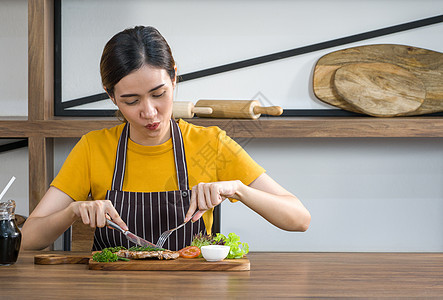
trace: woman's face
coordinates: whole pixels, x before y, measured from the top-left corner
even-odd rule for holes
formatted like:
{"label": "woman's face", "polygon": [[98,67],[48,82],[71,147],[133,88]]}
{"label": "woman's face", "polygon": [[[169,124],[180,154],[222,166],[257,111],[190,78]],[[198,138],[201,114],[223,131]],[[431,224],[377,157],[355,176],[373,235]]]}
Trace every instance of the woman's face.
{"label": "woman's face", "polygon": [[141,68],[131,73],[124,77],[115,85],[113,101],[130,124],[130,137],[132,141],[142,145],[158,145],[167,141],[170,137],[170,120],[172,115],[173,93],[175,86],[175,80],[173,83],[166,70],[145,65]]}

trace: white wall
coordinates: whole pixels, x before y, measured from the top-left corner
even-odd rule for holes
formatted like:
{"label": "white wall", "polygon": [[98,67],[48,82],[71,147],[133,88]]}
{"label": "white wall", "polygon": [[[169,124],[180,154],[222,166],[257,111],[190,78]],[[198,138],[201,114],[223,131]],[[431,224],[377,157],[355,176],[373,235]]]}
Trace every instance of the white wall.
{"label": "white wall", "polygon": [[[254,159],[266,168],[271,176],[300,198],[312,213],[311,228],[305,233],[290,233],[277,229],[240,204],[222,203],[222,233],[236,232],[257,251],[443,251],[443,140],[427,138],[366,139],[360,138],[305,138],[301,139],[265,139],[239,140]],[[99,53],[109,36],[127,26],[148,22],[158,27],[171,44],[181,73],[292,48],[436,15],[443,10],[443,1],[317,1],[197,1],[189,2],[175,1],[125,2],[127,13],[122,15],[119,1],[69,1],[64,1],[64,30],[66,34],[64,48],[64,100],[101,92],[98,71]],[[249,98],[261,91],[270,101],[288,108],[324,108],[312,95],[309,77],[314,63],[319,56],[335,49],[324,51],[184,83],[179,88],[177,97],[181,100],[196,100],[200,98]],[[0,100],[4,108],[0,115],[26,115],[27,79],[26,24],[27,0],[11,1],[0,2],[0,52],[9,59],[0,60]],[[12,172],[20,176],[8,194],[8,198],[20,199],[18,210],[27,213],[27,157],[26,148],[0,154],[0,185],[6,185]],[[443,52],[442,24],[371,40],[366,43],[402,43]],[[55,144],[55,173],[59,169],[76,140],[72,139],[56,139]],[[19,73],[14,80],[8,75],[11,69]],[[142,5],[144,9],[130,10],[131,5]],[[244,20],[252,8],[251,19]],[[20,91],[20,96],[6,96]],[[170,17],[165,23],[164,15]]]}
{"label": "white wall", "polygon": [[27,64],[28,60],[27,51],[27,32],[28,28],[27,21],[27,1],[21,0],[2,0],[0,3],[0,98],[1,104],[0,116],[27,116],[27,95],[28,91]]}
{"label": "white wall", "polygon": [[[27,86],[27,59],[27,1],[23,0],[2,0],[0,3],[0,104],[1,102],[0,116],[27,116],[27,95],[28,91]],[[16,212],[23,215],[28,215],[28,156],[26,148],[0,153],[0,192],[14,175],[17,179],[5,195],[3,200],[14,199],[17,204]],[[0,145],[17,141],[14,139],[0,139]]]}
{"label": "white wall", "polygon": [[301,139],[252,140],[246,147],[249,153],[266,168],[271,176],[301,199],[312,214],[311,227],[306,233],[288,233],[275,228],[241,204],[222,203],[222,232],[236,232],[241,236],[245,236],[255,250],[310,251],[443,251],[443,139],[389,139],[355,138],[345,139],[329,138],[323,139],[305,138]]}
{"label": "white wall", "polygon": [[[29,195],[28,190],[29,183],[28,176],[28,152],[27,147],[0,153],[0,193],[14,175],[16,179],[1,200],[6,200],[13,199],[16,203],[16,213],[25,216],[29,215],[28,202]],[[14,139],[0,139],[0,145],[19,141]]]}
{"label": "white wall", "polygon": [[[178,65],[179,75],[199,70],[343,37],[434,16],[443,10],[443,1],[393,0],[333,0],[290,1],[286,0],[260,1],[182,1],[178,0],[160,1],[135,0],[122,2],[118,0],[98,1],[69,0],[63,2],[63,33],[62,44],[63,100],[69,100],[103,92],[100,82],[99,69],[100,56],[105,43],[111,36],[125,28],[137,25],[152,25],[159,29],[169,42]],[[340,49],[364,44],[395,43],[415,46],[443,52],[443,43],[436,36],[443,34],[443,23],[409,31],[315,52],[182,83],[178,85],[177,100],[196,101],[200,99],[250,99],[260,92],[271,103],[292,109],[303,108],[322,109],[330,107],[316,99],[312,93],[311,74],[315,63],[323,54]],[[84,106],[89,108],[112,107],[110,100]],[[78,76],[78,69],[83,74]]]}

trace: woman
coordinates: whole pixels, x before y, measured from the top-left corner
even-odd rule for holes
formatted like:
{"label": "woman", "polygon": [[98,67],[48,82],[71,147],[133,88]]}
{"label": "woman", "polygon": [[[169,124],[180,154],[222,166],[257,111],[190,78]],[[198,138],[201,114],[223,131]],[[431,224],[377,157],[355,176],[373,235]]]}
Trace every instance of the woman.
{"label": "woman", "polygon": [[[96,229],[93,249],[115,246],[133,246],[116,231],[105,227],[108,217],[120,226],[155,243],[162,231],[193,218],[183,229],[175,232],[167,241],[166,248],[176,250],[190,244],[193,234],[206,230],[208,234],[213,223],[212,210],[228,197],[240,201],[279,228],[292,231],[306,231],[310,222],[310,214],[298,199],[270,178],[260,166],[256,164],[242,148],[217,127],[206,128],[190,124],[182,120],[176,122],[172,117],[173,93],[177,79],[177,69],[168,44],[158,31],[151,27],[139,26],[116,34],[105,46],[100,63],[100,69],[103,86],[124,120],[123,124],[112,128],[91,132],[82,137],[70,154],[45,195],[27,220],[22,230],[24,249],[42,249],[49,245],[78,219]],[[89,195],[93,200],[87,201]]]}

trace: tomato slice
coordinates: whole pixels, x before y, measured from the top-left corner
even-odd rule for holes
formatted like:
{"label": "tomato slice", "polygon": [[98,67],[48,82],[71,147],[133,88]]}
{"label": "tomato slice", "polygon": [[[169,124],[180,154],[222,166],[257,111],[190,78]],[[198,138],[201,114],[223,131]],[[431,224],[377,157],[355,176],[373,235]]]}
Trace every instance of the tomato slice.
{"label": "tomato slice", "polygon": [[179,251],[180,256],[184,258],[194,258],[199,256],[201,252],[201,251],[198,247],[194,246],[189,246],[184,248]]}

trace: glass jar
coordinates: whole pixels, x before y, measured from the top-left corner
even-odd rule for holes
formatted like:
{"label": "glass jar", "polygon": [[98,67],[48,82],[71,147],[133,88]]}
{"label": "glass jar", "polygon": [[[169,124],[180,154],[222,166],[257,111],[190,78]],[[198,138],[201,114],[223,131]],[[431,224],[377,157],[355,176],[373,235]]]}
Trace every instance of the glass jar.
{"label": "glass jar", "polygon": [[15,216],[15,209],[16,205],[14,200],[10,200],[5,202],[0,202],[0,265],[9,265],[14,264],[17,260],[20,248],[21,240],[21,233],[16,223]]}

